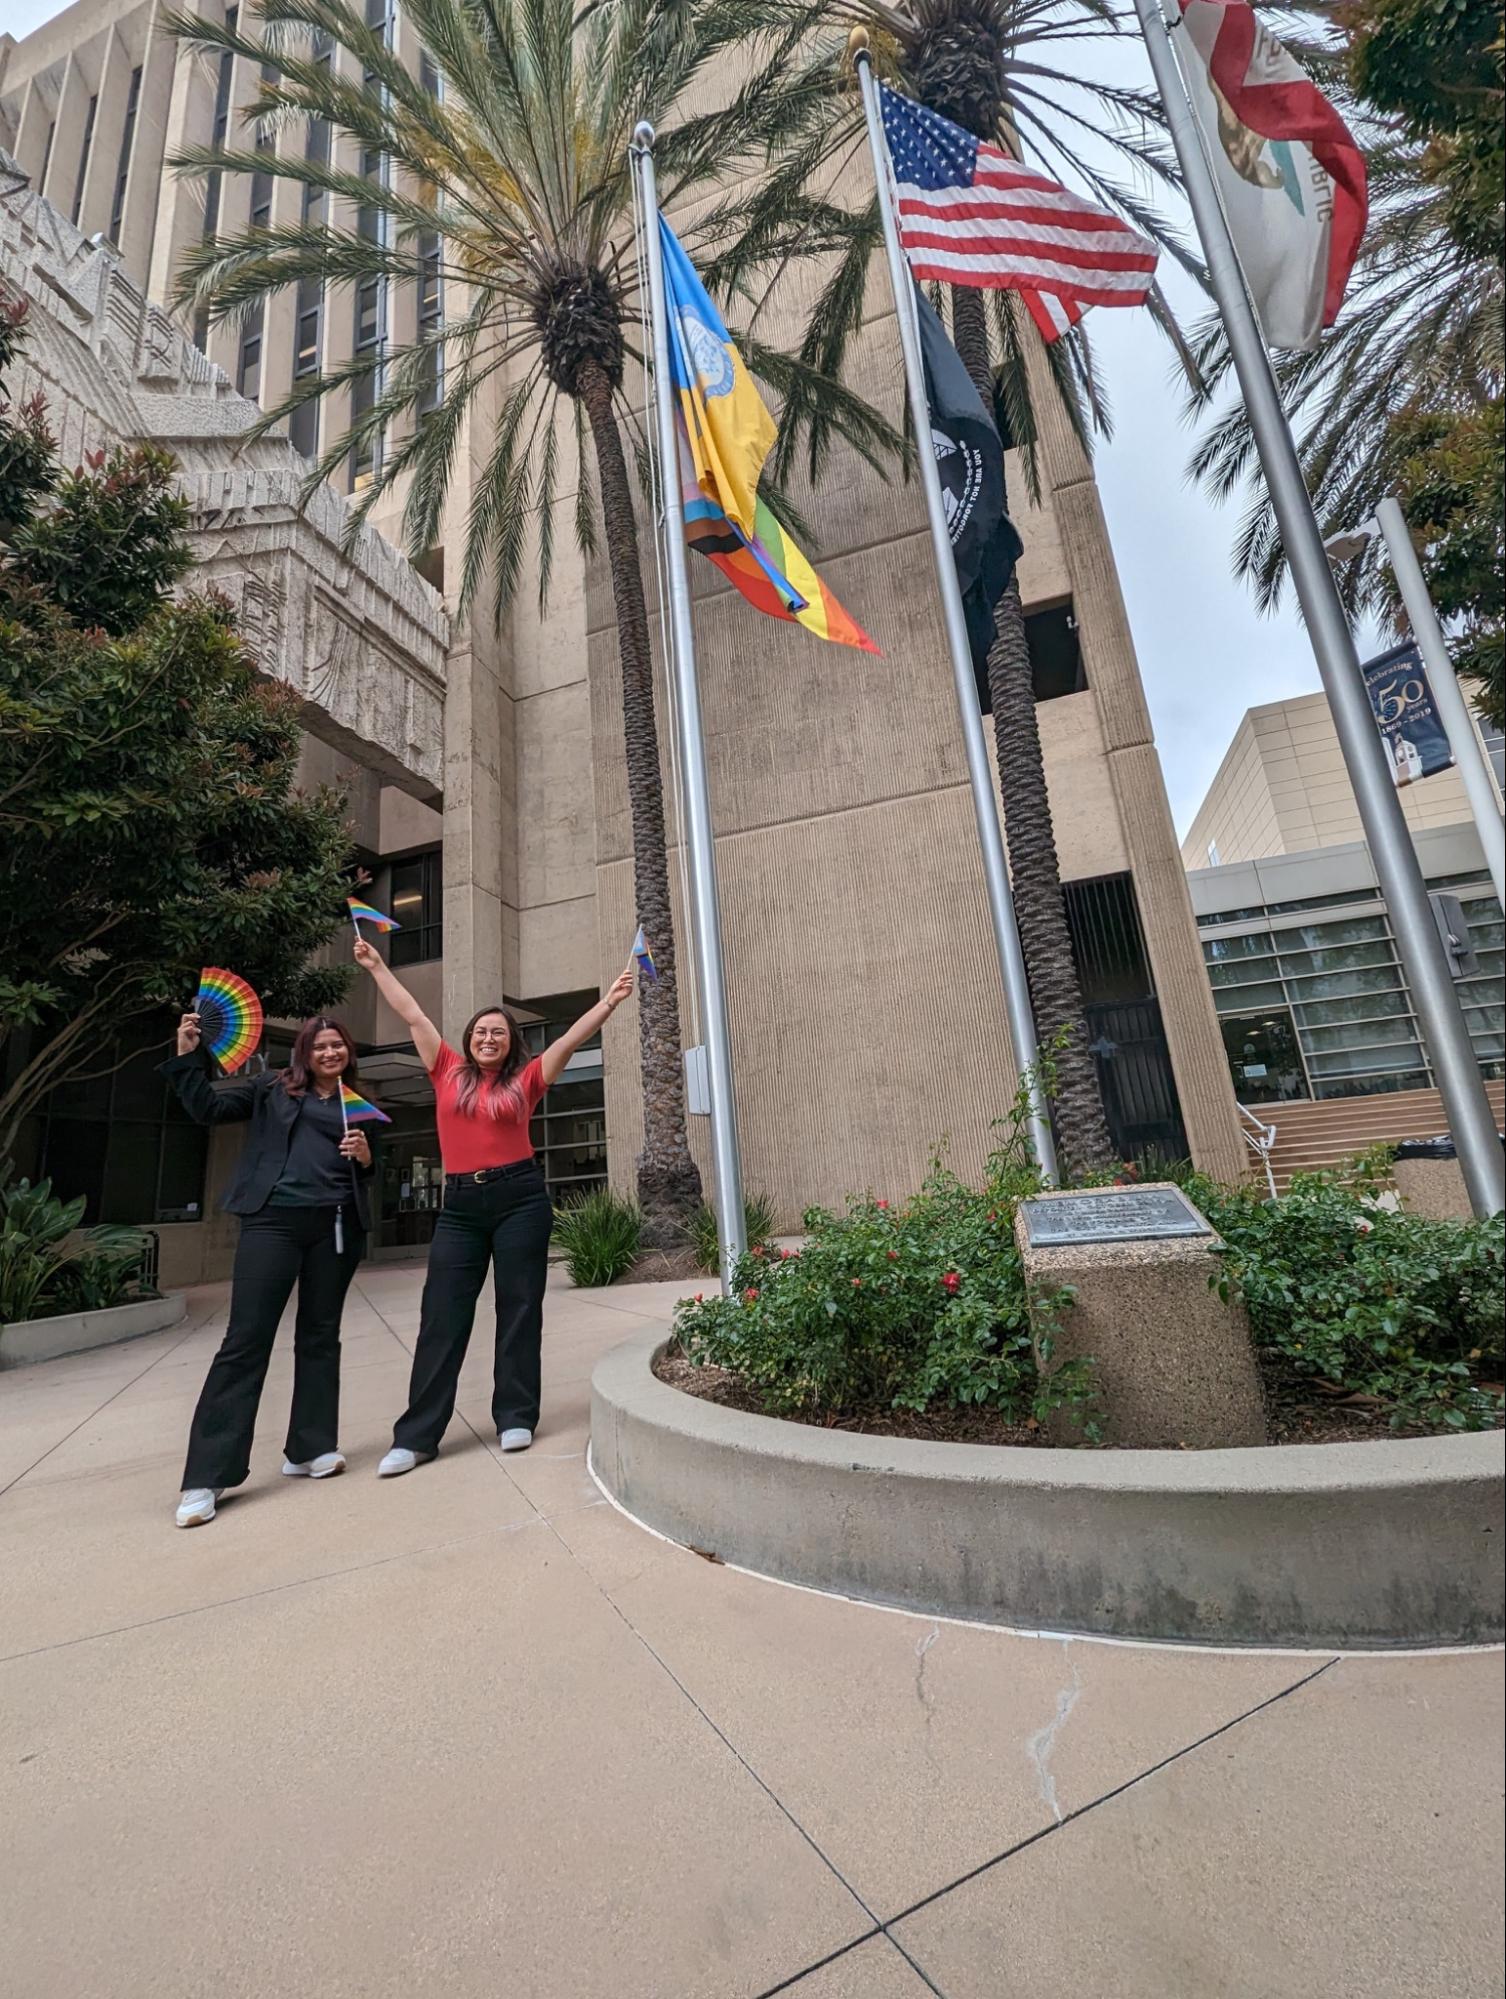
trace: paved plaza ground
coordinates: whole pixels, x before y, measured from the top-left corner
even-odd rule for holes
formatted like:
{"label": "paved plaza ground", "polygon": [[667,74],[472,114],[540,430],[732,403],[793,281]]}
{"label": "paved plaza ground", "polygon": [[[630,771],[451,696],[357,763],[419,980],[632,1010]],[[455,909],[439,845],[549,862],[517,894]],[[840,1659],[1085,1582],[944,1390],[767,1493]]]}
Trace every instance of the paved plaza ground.
{"label": "paved plaza ground", "polygon": [[585,1466],[591,1369],[602,1351],[666,1316],[674,1286],[577,1293],[553,1280],[546,1323],[544,1424],[532,1453],[502,1461],[488,1426],[487,1340],[475,1342],[451,1439],[438,1462],[396,1482],[372,1476],[404,1396],[422,1273],[413,1265],[367,1267],[347,1309],[342,1437],[350,1473],[320,1485],[278,1476],[291,1366],[286,1334],[272,1365],[251,1481],[208,1528],[178,1532],[171,1519],[190,1410],[225,1317],[224,1287],[192,1293],[187,1324],[165,1335],[0,1376],[0,1992],[16,1999],[745,1999],[1060,1999],[1482,1999],[1501,1992],[1501,1654],[1381,1658],[1195,1652],[1005,1634],[832,1601],[735,1572],[654,1539],[604,1502]]}

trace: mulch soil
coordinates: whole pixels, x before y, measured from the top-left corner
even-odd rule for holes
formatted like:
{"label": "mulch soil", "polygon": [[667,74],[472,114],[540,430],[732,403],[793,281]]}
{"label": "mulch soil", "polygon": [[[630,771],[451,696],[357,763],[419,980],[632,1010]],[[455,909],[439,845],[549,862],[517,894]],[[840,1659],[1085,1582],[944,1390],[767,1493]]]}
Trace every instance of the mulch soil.
{"label": "mulch soil", "polygon": [[[1389,1406],[1367,1397],[1327,1391],[1320,1385],[1295,1378],[1263,1362],[1270,1443],[1292,1445],[1353,1442],[1433,1434],[1422,1427],[1391,1428]],[[996,1411],[984,1409],[945,1409],[918,1415],[904,1411],[872,1412],[819,1422],[813,1426],[867,1435],[1028,1448],[1050,1446],[1054,1440],[1032,1423],[1009,1423]],[[718,1405],[757,1414],[765,1413],[758,1395],[728,1370],[691,1364],[681,1353],[672,1349],[655,1364],[655,1372],[666,1384]]]}

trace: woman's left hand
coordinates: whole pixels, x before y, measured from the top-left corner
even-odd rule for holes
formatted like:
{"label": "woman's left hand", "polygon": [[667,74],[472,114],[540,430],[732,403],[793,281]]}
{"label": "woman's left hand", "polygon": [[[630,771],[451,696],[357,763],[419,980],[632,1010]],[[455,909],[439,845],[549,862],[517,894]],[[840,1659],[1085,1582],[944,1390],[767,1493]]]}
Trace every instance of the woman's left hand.
{"label": "woman's left hand", "polygon": [[631,996],[634,987],[635,971],[631,963],[616,979],[605,997],[609,1008],[614,1011]]}
{"label": "woman's left hand", "polygon": [[353,1129],[348,1131],[339,1148],[341,1155],[352,1160],[361,1167],[370,1167],[372,1157],[369,1143],[364,1133]]}

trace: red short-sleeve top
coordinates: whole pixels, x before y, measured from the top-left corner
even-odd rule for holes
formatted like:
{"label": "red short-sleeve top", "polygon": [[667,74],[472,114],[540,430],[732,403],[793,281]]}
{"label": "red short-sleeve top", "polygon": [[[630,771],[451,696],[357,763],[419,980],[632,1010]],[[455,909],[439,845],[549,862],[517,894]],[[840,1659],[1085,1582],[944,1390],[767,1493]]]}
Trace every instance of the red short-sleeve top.
{"label": "red short-sleeve top", "polygon": [[461,1174],[522,1162],[533,1155],[528,1126],[546,1089],[540,1058],[534,1058],[504,1085],[483,1085],[483,1092],[470,1116],[457,1108],[457,1088],[464,1065],[463,1059],[449,1044],[441,1043],[437,1058],[429,1072],[435,1091],[437,1129],[445,1173]]}

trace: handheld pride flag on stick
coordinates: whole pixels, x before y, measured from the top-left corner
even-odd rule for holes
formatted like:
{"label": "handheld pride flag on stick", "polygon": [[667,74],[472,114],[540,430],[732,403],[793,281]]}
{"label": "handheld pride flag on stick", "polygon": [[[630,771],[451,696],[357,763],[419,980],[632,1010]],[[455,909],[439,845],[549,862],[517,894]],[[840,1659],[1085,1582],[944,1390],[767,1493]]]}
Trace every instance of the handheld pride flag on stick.
{"label": "handheld pride flag on stick", "polygon": [[199,1016],[203,1043],[227,1075],[241,1067],[260,1044],[264,1021],[262,1005],[254,989],[241,976],[222,968],[204,968],[191,1010]]}
{"label": "handheld pride flag on stick", "polygon": [[398,931],[401,927],[397,921],[369,904],[353,897],[347,897],[347,906],[350,913],[357,940],[361,938],[360,926],[362,922],[368,923],[381,934]]}
{"label": "handheld pride flag on stick", "polygon": [[351,1125],[366,1122],[391,1123],[389,1116],[342,1081],[340,1087],[342,1117],[347,1128]]}
{"label": "handheld pride flag on stick", "polygon": [[642,927],[639,926],[632,948],[632,955],[638,966],[641,976],[655,982],[658,980],[658,973]]}

